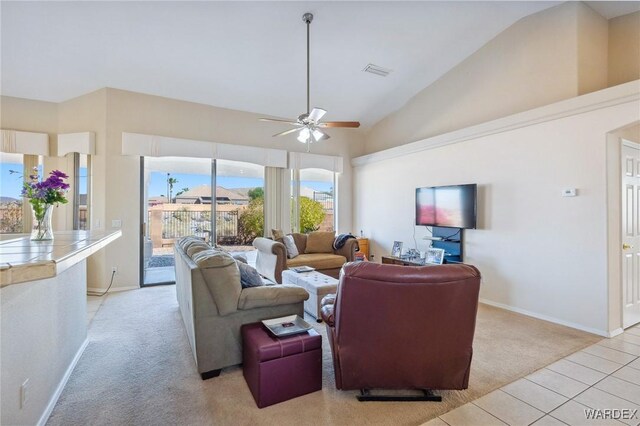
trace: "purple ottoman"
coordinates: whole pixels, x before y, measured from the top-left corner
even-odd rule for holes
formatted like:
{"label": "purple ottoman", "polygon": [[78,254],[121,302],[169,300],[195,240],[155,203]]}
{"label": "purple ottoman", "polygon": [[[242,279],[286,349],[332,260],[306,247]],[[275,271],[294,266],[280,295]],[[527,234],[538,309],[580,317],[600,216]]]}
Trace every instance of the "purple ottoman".
{"label": "purple ottoman", "polygon": [[260,323],[242,325],[241,331],[243,342],[243,374],[259,409],[265,407],[322,389],[322,343],[321,336],[313,329],[305,333],[283,338],[273,337]]}

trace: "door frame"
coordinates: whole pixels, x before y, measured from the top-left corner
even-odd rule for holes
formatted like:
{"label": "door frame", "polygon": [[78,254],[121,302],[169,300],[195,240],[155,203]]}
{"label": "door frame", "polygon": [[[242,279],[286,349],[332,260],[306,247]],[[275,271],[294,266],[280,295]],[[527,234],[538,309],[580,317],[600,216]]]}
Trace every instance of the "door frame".
{"label": "door frame", "polygon": [[607,290],[606,294],[607,304],[607,332],[609,338],[623,333],[623,301],[622,256],[620,248],[622,243],[622,230],[621,207],[622,200],[621,187],[621,149],[625,131],[636,126],[640,125],[640,121],[636,121],[624,126],[606,133],[605,149],[606,157],[605,161],[606,173],[606,194],[605,217],[607,254],[606,275]]}

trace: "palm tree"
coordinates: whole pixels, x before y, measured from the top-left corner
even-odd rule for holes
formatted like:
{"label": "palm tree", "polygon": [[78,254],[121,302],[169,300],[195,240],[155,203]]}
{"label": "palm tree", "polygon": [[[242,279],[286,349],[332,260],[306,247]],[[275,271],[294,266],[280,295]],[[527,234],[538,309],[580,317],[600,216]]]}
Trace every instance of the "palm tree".
{"label": "palm tree", "polygon": [[170,173],[167,173],[168,196],[168,202],[171,203],[172,201],[172,194],[174,185],[178,183],[178,179],[170,177]]}

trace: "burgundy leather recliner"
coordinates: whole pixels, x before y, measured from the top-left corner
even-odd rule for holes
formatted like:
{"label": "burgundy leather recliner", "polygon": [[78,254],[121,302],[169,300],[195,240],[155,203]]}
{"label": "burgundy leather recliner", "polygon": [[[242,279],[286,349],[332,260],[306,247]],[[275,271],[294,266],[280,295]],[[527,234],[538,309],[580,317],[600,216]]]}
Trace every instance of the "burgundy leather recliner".
{"label": "burgundy leather recliner", "polygon": [[451,264],[436,266],[415,267],[359,262],[345,265],[341,274],[337,294],[328,296],[323,301],[322,316],[326,324],[333,357],[336,387],[343,390],[393,389],[460,390],[468,387],[480,283],[480,272],[471,265]]}

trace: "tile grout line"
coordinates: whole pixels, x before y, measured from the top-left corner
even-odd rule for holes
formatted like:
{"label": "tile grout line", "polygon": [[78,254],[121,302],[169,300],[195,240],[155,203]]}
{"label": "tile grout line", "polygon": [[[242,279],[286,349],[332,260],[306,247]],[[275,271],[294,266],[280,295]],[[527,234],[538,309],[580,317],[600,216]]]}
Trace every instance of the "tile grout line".
{"label": "tile grout line", "polygon": [[[490,415],[500,421],[500,422],[510,426],[512,425],[510,425],[495,415],[491,413],[485,409],[481,407],[476,404],[474,402],[481,398],[477,398],[476,400],[469,402],[473,405]],[[497,390],[499,390],[498,388]]]}

